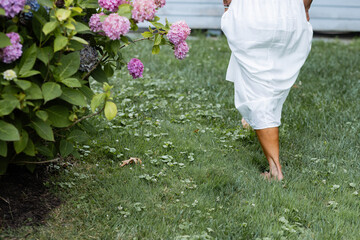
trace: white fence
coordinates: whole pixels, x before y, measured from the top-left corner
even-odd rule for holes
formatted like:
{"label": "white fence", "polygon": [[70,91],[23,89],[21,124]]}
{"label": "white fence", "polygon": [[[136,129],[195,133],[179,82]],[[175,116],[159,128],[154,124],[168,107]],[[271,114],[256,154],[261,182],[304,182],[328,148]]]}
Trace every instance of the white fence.
{"label": "white fence", "polygon": [[[360,0],[315,0],[310,11],[311,17],[311,22],[315,30],[320,31],[360,31]],[[167,16],[170,22],[174,22],[178,20],[185,20],[192,29],[220,29],[220,20],[224,10],[222,4],[222,0],[167,0],[167,3],[165,7],[159,11],[158,15],[163,18]],[[141,24],[140,27],[146,27],[146,24]]]}

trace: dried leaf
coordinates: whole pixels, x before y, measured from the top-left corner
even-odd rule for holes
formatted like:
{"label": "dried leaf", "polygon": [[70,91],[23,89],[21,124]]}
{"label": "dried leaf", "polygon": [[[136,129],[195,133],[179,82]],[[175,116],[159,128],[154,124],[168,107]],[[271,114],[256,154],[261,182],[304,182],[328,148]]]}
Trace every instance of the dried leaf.
{"label": "dried leaf", "polygon": [[137,158],[130,158],[130,159],[123,161],[122,160],[122,165],[119,167],[125,167],[123,166],[129,165],[133,163],[136,164],[140,164],[141,166],[142,162],[141,159]]}

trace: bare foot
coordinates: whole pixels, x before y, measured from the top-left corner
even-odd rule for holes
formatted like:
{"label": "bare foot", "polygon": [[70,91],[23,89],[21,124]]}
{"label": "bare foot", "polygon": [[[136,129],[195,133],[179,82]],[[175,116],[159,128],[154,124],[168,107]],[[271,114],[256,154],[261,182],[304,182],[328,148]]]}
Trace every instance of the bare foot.
{"label": "bare foot", "polygon": [[243,117],[241,121],[242,124],[244,129],[250,130],[251,128],[251,127],[248,123]]}

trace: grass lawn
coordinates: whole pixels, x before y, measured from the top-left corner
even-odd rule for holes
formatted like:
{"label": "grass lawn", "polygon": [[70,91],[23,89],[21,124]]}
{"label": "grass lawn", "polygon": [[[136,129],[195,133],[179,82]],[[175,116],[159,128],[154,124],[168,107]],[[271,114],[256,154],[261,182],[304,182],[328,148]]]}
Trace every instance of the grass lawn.
{"label": "grass lawn", "polygon": [[[52,190],[64,200],[64,204],[52,212],[46,225],[33,228],[26,227],[16,230],[3,232],[1,237],[14,237],[32,239],[274,239],[360,239],[360,176],[360,101],[360,40],[347,45],[337,42],[314,42],[311,54],[285,104],[283,111],[283,124],[280,129],[281,157],[286,180],[280,183],[263,181],[259,174],[268,167],[254,132],[243,130],[240,126],[241,116],[233,106],[233,85],[224,80],[230,53],[225,38],[212,39],[201,37],[190,41],[190,57],[183,61],[175,60],[170,50],[164,50],[157,56],[150,55],[151,45],[140,44],[124,54],[130,59],[134,54],[143,61],[146,68],[143,79],[132,80],[125,71],[117,73],[112,82],[119,114],[111,123],[99,117],[91,120],[96,126],[90,144],[79,147],[83,157],[72,167],[62,171],[49,184]],[[121,162],[131,157],[139,157],[144,164],[120,167]]]}

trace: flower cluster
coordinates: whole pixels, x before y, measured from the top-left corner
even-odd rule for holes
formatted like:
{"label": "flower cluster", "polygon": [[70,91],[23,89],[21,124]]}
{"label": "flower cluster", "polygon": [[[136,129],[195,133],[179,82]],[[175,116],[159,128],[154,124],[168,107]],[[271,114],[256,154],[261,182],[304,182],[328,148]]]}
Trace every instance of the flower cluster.
{"label": "flower cluster", "polygon": [[166,0],[155,0],[155,3],[158,8],[161,8],[165,6],[166,2]]}
{"label": "flower cluster", "polygon": [[10,63],[18,59],[22,54],[22,46],[20,43],[20,36],[18,33],[14,32],[11,32],[6,34],[10,39],[11,45],[0,49],[0,59],[5,63]]}
{"label": "flower cluster", "polygon": [[189,50],[188,44],[185,42],[187,38],[190,34],[191,30],[188,26],[184,21],[178,21],[171,26],[169,31],[167,35],[167,37],[171,43],[175,44],[174,53],[175,57],[179,59],[184,59]]}
{"label": "flower cluster", "polygon": [[174,54],[176,58],[181,60],[184,59],[189,51],[189,48],[187,43],[185,42],[187,41],[184,41],[180,43],[181,44],[175,45],[175,47]]}
{"label": "flower cluster", "polygon": [[121,0],[98,0],[98,3],[101,8],[104,8],[112,12],[116,12],[117,11],[120,4]]}
{"label": "flower cluster", "polygon": [[124,35],[128,33],[130,29],[130,22],[126,17],[120,16],[116,13],[112,13],[105,19],[102,25],[102,29],[106,33],[104,34],[112,40],[120,39],[121,35]]}
{"label": "flower cluster", "polygon": [[27,20],[31,19],[33,15],[32,11],[37,12],[39,10],[40,6],[38,2],[36,1],[38,0],[26,0],[26,5],[28,5],[29,6],[31,11],[25,13],[24,15]]}
{"label": "flower cluster", "polygon": [[103,30],[102,26],[102,22],[100,20],[100,16],[104,16],[105,14],[101,12],[101,13],[98,14],[94,14],[90,17],[89,24],[90,29],[94,32],[99,32]]}
{"label": "flower cluster", "polygon": [[133,59],[132,58],[128,64],[128,69],[130,74],[134,79],[138,78],[143,77],[142,73],[143,74],[144,67],[143,63],[138,59],[134,58]]}
{"label": "flower cluster", "polygon": [[132,18],[138,22],[142,22],[145,20],[149,21],[153,20],[156,12],[157,6],[154,1],[155,0],[134,0],[133,3]]}
{"label": "flower cluster", "polygon": [[13,18],[16,15],[21,11],[22,11],[25,5],[26,0],[1,0],[0,3],[0,8],[3,8],[5,11],[5,16]]}
{"label": "flower cluster", "polygon": [[6,70],[3,74],[4,79],[10,81],[16,78],[17,78],[16,72],[10,69],[11,70]]}
{"label": "flower cluster", "polygon": [[80,66],[79,70],[84,72],[88,72],[92,70],[98,62],[99,60],[99,56],[97,51],[96,48],[88,45],[86,45],[80,52]]}
{"label": "flower cluster", "polygon": [[167,35],[169,41],[175,45],[177,45],[186,40],[187,38],[190,34],[191,30],[188,26],[184,21],[178,21],[171,25],[170,29]]}

